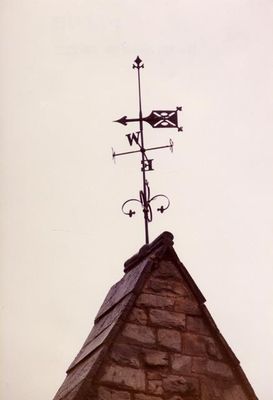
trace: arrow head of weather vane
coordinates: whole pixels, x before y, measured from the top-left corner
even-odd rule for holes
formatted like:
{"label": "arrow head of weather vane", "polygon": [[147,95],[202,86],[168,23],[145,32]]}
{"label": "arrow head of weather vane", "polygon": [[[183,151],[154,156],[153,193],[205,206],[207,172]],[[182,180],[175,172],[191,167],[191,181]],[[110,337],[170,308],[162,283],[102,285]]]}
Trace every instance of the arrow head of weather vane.
{"label": "arrow head of weather vane", "polygon": [[162,194],[158,194],[152,197],[150,195],[150,189],[149,184],[146,178],[146,173],[149,172],[154,171],[153,164],[154,159],[149,159],[146,154],[147,151],[152,151],[165,148],[169,148],[173,152],[173,141],[170,139],[169,145],[160,146],[149,148],[145,148],[144,144],[143,121],[146,122],[154,128],[176,128],[180,131],[183,131],[182,127],[178,126],[178,111],[182,111],[182,107],[177,107],[176,110],[153,110],[148,116],[143,118],[142,116],[140,74],[140,69],[145,67],[142,61],[138,56],[133,64],[133,69],[137,69],[138,77],[139,114],[139,118],[128,118],[125,116],[113,122],[118,122],[125,126],[130,122],[139,122],[139,131],[130,134],[126,134],[130,147],[134,144],[138,144],[138,149],[136,150],[117,153],[112,149],[112,154],[114,161],[116,156],[126,155],[134,153],[141,153],[141,167],[143,186],[139,193],[139,199],[135,198],[130,199],[124,202],[122,206],[122,211],[131,218],[136,213],[132,209],[126,210],[128,203],[137,202],[141,204],[142,209],[144,216],[146,245],[149,243],[148,223],[152,221],[153,217],[151,205],[151,202],[160,198],[164,200],[165,206],[161,205],[157,210],[158,212],[162,213],[169,207],[170,203],[168,197]]}
{"label": "arrow head of weather vane", "polygon": [[178,125],[178,111],[182,111],[182,107],[177,107],[176,110],[153,110],[150,114],[149,116],[142,118],[127,118],[127,116],[124,116],[113,122],[117,122],[122,124],[126,126],[128,122],[133,122],[144,121],[148,123],[154,128],[177,128],[179,132],[180,130],[182,133],[183,129],[183,128],[179,126]]}

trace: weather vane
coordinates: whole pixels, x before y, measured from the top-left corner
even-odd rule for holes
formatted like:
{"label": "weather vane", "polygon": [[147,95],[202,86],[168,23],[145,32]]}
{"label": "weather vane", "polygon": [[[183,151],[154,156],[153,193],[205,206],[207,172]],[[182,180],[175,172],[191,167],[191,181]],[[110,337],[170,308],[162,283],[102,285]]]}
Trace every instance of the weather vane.
{"label": "weather vane", "polygon": [[168,148],[173,151],[174,142],[170,139],[168,145],[148,148],[145,148],[144,143],[143,122],[147,122],[154,128],[177,128],[180,132],[183,128],[178,126],[178,111],[182,111],[182,107],[177,107],[176,110],[153,110],[147,117],[143,117],[142,110],[141,94],[140,69],[145,67],[142,61],[138,56],[134,62],[133,69],[137,69],[138,77],[139,118],[128,118],[125,116],[115,121],[125,125],[130,122],[139,122],[139,129],[137,132],[126,134],[130,146],[137,145],[138,149],[136,150],[118,153],[113,150],[112,154],[114,159],[118,156],[126,155],[136,153],[141,153],[141,167],[143,186],[139,193],[139,199],[132,198],[124,202],[122,206],[122,212],[130,217],[132,217],[136,212],[129,208],[127,208],[129,203],[136,202],[141,204],[144,216],[145,232],[145,243],[149,244],[149,235],[148,224],[152,221],[153,217],[151,205],[151,202],[156,199],[161,198],[165,200],[165,206],[162,205],[156,210],[162,213],[169,207],[170,202],[167,196],[160,194],[151,197],[149,184],[146,178],[146,172],[153,171],[153,159],[147,157],[146,152],[159,149]]}

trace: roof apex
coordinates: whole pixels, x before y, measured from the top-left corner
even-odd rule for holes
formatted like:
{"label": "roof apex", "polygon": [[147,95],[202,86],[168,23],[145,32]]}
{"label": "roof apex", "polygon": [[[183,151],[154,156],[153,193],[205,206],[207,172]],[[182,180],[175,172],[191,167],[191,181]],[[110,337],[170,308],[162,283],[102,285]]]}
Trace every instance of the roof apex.
{"label": "roof apex", "polygon": [[161,234],[149,244],[146,244],[140,248],[140,250],[134,255],[127,260],[124,264],[124,272],[126,273],[132,269],[137,265],[146,257],[153,251],[163,247],[165,248],[174,246],[173,245],[173,241],[174,237],[173,234],[167,231],[165,231]]}
{"label": "roof apex", "polygon": [[[53,400],[78,400],[89,397],[87,394],[93,384],[96,385],[97,374],[114,342],[126,321],[130,323],[129,315],[145,283],[160,266],[161,261],[171,262],[180,274],[183,281],[195,299],[194,303],[198,306],[198,313],[192,311],[171,309],[172,311],[159,309],[163,307],[151,303],[150,308],[155,312],[159,312],[184,315],[188,323],[195,321],[195,325],[190,326],[185,334],[198,338],[198,331],[202,337],[207,335],[199,332],[200,320],[208,327],[209,336],[217,343],[226,363],[230,366],[236,378],[237,385],[234,390],[242,389],[245,395],[239,393],[232,394],[232,399],[258,400],[236,357],[220,332],[204,303],[206,301],[204,297],[186,268],[179,259],[173,247],[173,235],[169,232],[163,232],[151,243],[141,247],[139,252],[126,261],[124,265],[125,274],[122,279],[111,287],[96,317],[94,326],[77,356],[67,370],[67,376]],[[203,353],[199,354],[199,348],[190,356],[195,358],[197,365],[200,358],[201,376],[203,372]],[[210,362],[216,367],[219,361],[219,369],[222,361],[215,360],[212,352]],[[157,329],[153,321],[149,320],[148,329]],[[155,292],[159,291],[155,285]],[[150,298],[155,295],[151,293]],[[170,264],[166,264],[168,269]],[[184,331],[187,325],[183,327]],[[193,342],[191,346],[195,347]]]}

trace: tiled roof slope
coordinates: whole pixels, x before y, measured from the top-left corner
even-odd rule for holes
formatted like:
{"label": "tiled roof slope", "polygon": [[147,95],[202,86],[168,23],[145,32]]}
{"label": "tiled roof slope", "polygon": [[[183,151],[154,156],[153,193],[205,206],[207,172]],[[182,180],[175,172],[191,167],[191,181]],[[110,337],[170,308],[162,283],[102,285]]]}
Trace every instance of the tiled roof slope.
{"label": "tiled roof slope", "polygon": [[95,319],[95,323],[81,350],[67,370],[67,376],[53,400],[258,400],[253,390],[240,366],[239,362],[219,331],[205,305],[205,299],[186,269],[177,256],[173,248],[173,235],[165,231],[149,245],[143,246],[138,253],[125,263],[125,276],[111,288]]}

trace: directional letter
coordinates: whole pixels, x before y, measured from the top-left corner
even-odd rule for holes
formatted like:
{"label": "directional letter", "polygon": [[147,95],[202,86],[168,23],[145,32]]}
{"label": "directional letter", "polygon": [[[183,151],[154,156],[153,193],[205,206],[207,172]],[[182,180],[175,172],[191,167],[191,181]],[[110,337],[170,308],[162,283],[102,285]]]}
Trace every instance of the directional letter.
{"label": "directional letter", "polygon": [[141,161],[142,166],[141,171],[149,171],[154,170],[152,166],[153,159],[147,159],[143,161]]}
{"label": "directional letter", "polygon": [[136,142],[134,143],[139,144],[139,136],[140,132],[135,132],[137,133],[128,134],[126,135],[128,139],[130,146],[132,146],[133,142]]}

